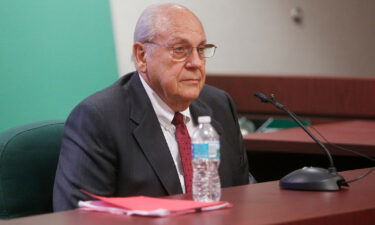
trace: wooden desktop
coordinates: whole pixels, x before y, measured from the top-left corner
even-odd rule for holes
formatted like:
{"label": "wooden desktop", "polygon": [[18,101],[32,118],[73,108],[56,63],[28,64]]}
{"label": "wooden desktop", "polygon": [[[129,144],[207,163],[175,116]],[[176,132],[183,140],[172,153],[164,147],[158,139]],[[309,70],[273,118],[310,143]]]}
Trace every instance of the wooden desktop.
{"label": "wooden desktop", "polygon": [[[244,136],[244,140],[246,148],[249,151],[286,152],[291,153],[314,154],[325,154],[323,150],[300,128],[291,128],[273,132],[265,133],[252,133]],[[321,124],[314,126],[330,143],[354,150],[372,157],[375,156],[375,121],[363,120],[352,120],[350,121],[329,123],[325,124]],[[355,154],[341,150],[338,147],[330,145],[323,139],[319,135],[315,130],[311,129],[309,130],[329,148],[334,155],[349,155],[353,156]]]}
{"label": "wooden desktop", "polygon": [[[45,225],[49,224],[58,225],[97,225],[101,224],[110,225],[138,224],[147,225],[147,224],[158,225],[200,225],[204,224],[217,225],[246,225],[250,224],[259,225],[276,224],[291,225],[295,225],[299,224],[306,225],[341,225],[345,224],[366,225],[375,225],[375,174],[372,174],[359,181],[352,183],[349,188],[338,191],[321,192],[313,191],[299,191],[283,190],[278,187],[278,181],[269,182],[226,188],[222,189],[222,200],[229,201],[235,205],[231,208],[208,212],[195,213],[163,218],[117,215],[107,213],[91,212],[76,210],[34,216],[16,219],[0,221],[0,225]],[[357,170],[340,173],[348,180],[355,178],[367,171],[366,169]],[[190,199],[191,195],[176,195],[168,198],[179,199]]]}

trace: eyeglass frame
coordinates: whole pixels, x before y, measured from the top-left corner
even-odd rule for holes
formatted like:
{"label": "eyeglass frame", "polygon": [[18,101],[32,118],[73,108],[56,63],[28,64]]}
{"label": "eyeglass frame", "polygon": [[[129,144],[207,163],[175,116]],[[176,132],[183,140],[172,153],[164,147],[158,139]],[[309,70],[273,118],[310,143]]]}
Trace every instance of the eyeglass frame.
{"label": "eyeglass frame", "polygon": [[[217,46],[213,44],[203,44],[203,51],[208,48],[213,48],[211,56],[204,56],[204,52],[203,54],[199,53],[199,50],[200,46],[194,47],[191,46],[188,48],[184,46],[179,47],[171,46],[166,45],[150,41],[147,41],[142,44],[151,44],[163,47],[170,49],[170,54],[175,61],[185,61],[191,54],[193,50],[193,49],[197,49],[197,52],[201,59],[202,58],[210,58],[214,56],[217,48]],[[182,47],[188,50],[185,56],[181,58],[180,59],[175,57],[175,52],[177,48],[181,48]]]}

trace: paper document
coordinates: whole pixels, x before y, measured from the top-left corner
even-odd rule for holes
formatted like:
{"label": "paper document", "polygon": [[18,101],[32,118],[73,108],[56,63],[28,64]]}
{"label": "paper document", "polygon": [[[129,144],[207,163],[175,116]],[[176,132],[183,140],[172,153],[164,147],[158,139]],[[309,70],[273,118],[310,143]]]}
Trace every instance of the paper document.
{"label": "paper document", "polygon": [[136,215],[147,216],[167,216],[172,215],[214,210],[218,209],[227,208],[233,205],[225,201],[211,202],[199,202],[191,200],[181,200],[158,198],[144,196],[126,197],[105,197],[96,195],[83,191],[85,193],[99,200],[100,201],[80,201],[78,206],[85,210],[98,211],[108,212],[118,214]]}

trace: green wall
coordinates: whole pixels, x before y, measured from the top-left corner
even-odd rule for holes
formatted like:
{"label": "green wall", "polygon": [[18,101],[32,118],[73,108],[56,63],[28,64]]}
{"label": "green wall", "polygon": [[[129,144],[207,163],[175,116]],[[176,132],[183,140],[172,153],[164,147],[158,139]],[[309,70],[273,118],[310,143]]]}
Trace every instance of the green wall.
{"label": "green wall", "polygon": [[56,119],[65,119],[74,106],[90,94],[114,82],[117,78],[117,71],[109,4],[108,0],[2,0],[0,8],[0,131],[14,126],[39,120]]}

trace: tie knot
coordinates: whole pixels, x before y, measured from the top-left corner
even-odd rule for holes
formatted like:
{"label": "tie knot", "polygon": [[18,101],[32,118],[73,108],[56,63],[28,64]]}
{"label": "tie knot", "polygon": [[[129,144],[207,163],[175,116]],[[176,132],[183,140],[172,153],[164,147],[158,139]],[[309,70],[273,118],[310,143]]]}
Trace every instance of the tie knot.
{"label": "tie knot", "polygon": [[180,112],[176,112],[172,121],[172,124],[176,126],[179,125],[184,124],[183,116]]}

